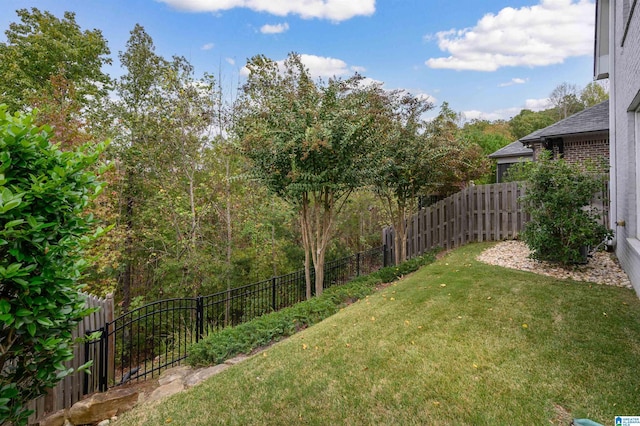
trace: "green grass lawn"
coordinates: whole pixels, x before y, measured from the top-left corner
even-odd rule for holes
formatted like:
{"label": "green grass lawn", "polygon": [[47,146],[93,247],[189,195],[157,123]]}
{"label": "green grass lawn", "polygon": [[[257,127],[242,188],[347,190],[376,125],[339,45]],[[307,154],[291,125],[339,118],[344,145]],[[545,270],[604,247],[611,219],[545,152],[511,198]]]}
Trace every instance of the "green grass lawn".
{"label": "green grass lawn", "polygon": [[406,278],[348,307],[328,319],[227,370],[196,387],[153,405],[145,404],[122,416],[119,425],[305,424],[458,425],[530,425],[567,424],[573,418],[589,418],[604,424],[613,424],[614,415],[640,415],[640,301],[632,290],[566,281],[478,263],[474,257],[489,245],[475,244],[457,250]]}

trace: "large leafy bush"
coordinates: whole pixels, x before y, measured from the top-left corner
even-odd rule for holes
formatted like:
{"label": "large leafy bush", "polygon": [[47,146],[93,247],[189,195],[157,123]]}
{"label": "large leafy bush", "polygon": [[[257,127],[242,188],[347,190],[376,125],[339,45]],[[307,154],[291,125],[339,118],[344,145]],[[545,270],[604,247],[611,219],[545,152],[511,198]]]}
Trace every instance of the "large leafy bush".
{"label": "large leafy bush", "polygon": [[532,252],[532,258],[539,260],[559,262],[566,265],[584,262],[586,249],[598,246],[609,234],[607,228],[599,223],[601,212],[593,204],[594,198],[602,196],[607,176],[606,171],[603,167],[592,164],[571,164],[561,159],[553,160],[546,152],[535,163],[531,163],[520,172],[527,180],[525,195],[522,200],[526,211],[531,215],[531,220],[527,223],[522,236]]}
{"label": "large leafy bush", "polygon": [[49,129],[34,126],[32,114],[7,114],[5,106],[0,105],[0,376],[0,425],[7,421],[25,425],[29,412],[25,406],[28,401],[42,394],[70,372],[62,363],[72,358],[72,331],[82,317],[88,313],[79,290],[78,281],[85,263],[82,257],[82,248],[91,238],[92,218],[82,216],[82,210],[92,198],[99,193],[101,186],[91,169],[104,146],[100,145],[92,150],[86,147],[76,152],[62,152],[49,143]]}

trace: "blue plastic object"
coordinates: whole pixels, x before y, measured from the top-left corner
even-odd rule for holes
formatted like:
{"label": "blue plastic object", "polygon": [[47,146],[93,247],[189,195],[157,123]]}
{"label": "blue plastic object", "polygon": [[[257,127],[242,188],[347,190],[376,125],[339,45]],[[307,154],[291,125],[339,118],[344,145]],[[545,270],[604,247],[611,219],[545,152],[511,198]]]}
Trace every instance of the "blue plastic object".
{"label": "blue plastic object", "polygon": [[577,426],[604,426],[604,425],[588,419],[574,419],[573,418],[572,425]]}

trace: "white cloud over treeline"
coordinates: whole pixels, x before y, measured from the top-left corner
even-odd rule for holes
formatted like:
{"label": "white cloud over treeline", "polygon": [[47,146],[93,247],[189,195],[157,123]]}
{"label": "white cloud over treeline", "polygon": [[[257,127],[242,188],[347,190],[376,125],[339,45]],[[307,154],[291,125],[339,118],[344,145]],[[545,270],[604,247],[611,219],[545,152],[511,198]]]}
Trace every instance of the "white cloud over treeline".
{"label": "white cloud over treeline", "polygon": [[167,4],[178,9],[196,12],[220,12],[236,8],[246,8],[258,12],[263,12],[278,16],[297,15],[304,19],[318,18],[334,21],[342,21],[350,19],[356,16],[371,16],[375,11],[375,0],[156,0]]}
{"label": "white cloud over treeline", "polygon": [[471,28],[449,30],[426,36],[427,40],[436,39],[440,50],[450,53],[448,57],[431,58],[426,61],[426,65],[432,68],[439,68],[461,70],[494,71],[502,67],[513,66],[535,67],[561,63],[569,57],[593,54],[595,3],[589,0],[542,0],[539,4],[529,7],[514,8],[508,7],[501,10],[496,14],[487,14]]}
{"label": "white cloud over treeline", "polygon": [[[315,78],[327,78],[345,76],[351,75],[356,72],[362,73],[367,70],[363,67],[357,66],[350,66],[344,61],[340,59],[307,54],[300,54],[301,61],[309,71],[311,76]],[[248,75],[249,71],[245,66],[241,70],[241,75]],[[281,65],[284,63],[284,59],[276,62]]]}

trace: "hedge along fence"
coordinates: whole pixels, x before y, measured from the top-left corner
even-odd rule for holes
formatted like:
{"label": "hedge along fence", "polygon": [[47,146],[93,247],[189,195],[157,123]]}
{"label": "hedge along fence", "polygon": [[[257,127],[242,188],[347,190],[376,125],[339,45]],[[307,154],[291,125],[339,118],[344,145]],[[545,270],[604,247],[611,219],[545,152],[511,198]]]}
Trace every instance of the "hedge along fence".
{"label": "hedge along fence", "polygon": [[241,353],[248,354],[257,349],[292,335],[298,331],[321,321],[338,312],[341,307],[348,303],[361,299],[374,292],[377,285],[394,281],[434,261],[437,250],[433,250],[421,256],[417,256],[397,266],[385,267],[365,276],[360,276],[345,284],[328,288],[321,295],[275,312],[269,313],[235,327],[227,327],[206,337],[189,347],[189,355],[186,361],[193,366],[205,366],[218,364]]}

